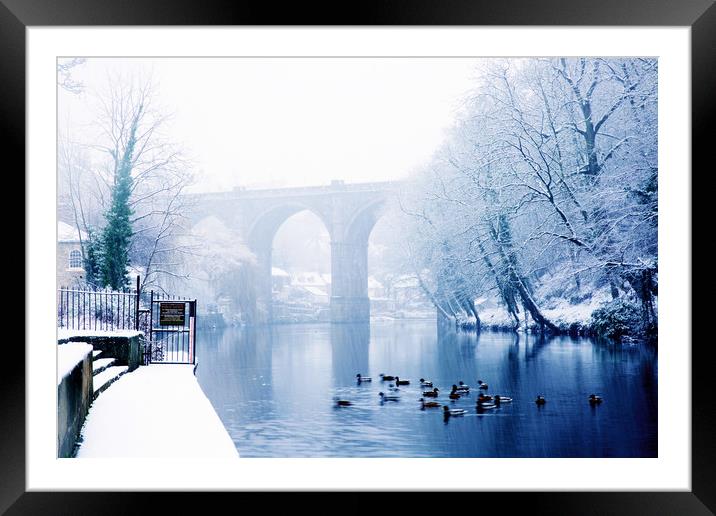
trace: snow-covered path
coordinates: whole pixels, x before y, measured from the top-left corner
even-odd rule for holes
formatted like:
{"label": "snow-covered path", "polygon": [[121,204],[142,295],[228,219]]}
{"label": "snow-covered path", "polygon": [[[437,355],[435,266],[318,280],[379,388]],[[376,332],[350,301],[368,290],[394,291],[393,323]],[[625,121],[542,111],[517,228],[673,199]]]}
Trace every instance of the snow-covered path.
{"label": "snow-covered path", "polygon": [[233,442],[193,374],[193,365],[154,364],[142,367],[123,376],[93,402],[82,430],[82,443],[77,454],[78,458],[118,457],[215,458],[239,458]]}

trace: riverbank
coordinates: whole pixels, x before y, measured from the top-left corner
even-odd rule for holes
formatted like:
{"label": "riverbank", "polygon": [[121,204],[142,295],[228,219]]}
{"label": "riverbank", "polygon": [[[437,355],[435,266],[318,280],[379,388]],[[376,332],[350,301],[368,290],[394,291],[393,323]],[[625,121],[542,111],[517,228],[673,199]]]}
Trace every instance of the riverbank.
{"label": "riverbank", "polygon": [[[578,301],[572,301],[561,298],[554,298],[542,309],[542,313],[558,330],[546,330],[542,328],[530,318],[525,318],[522,310],[518,325],[503,306],[493,305],[488,308],[477,306],[480,319],[479,330],[515,332],[514,331],[538,334],[545,331],[553,335],[567,335],[575,337],[590,337],[628,342],[641,341],[656,343],[657,327],[655,323],[648,328],[644,328],[639,307],[636,300],[624,296],[618,299],[611,299],[607,292],[602,291]],[[476,319],[471,317],[463,320],[458,320],[452,323],[456,328],[469,331],[477,329]]]}
{"label": "riverbank", "polygon": [[153,458],[157,457],[174,458],[238,458],[239,454],[233,442],[193,374],[193,365],[154,364],[143,366],[119,379],[92,404],[81,432],[80,443],[76,458]]}

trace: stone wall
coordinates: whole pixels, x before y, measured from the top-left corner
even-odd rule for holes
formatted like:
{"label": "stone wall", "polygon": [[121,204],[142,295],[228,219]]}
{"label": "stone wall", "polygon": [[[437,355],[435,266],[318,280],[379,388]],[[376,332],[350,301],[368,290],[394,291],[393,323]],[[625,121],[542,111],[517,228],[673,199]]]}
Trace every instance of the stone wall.
{"label": "stone wall", "polygon": [[78,362],[69,374],[63,377],[58,387],[58,458],[73,457],[75,446],[93,397],[92,353],[88,353],[81,362]]}
{"label": "stone wall", "polygon": [[134,371],[143,361],[142,352],[143,352],[140,340],[141,332],[127,332],[127,335],[91,335],[89,332],[78,335],[67,337],[59,340],[58,343],[71,342],[85,342],[91,345],[96,350],[102,350],[103,352],[100,358],[112,357],[118,360],[114,365],[128,365],[128,371]]}
{"label": "stone wall", "polygon": [[81,246],[79,242],[57,242],[56,269],[57,287],[74,287],[84,279],[85,272],[83,268],[69,268],[69,256],[71,251],[76,250],[81,251]]}

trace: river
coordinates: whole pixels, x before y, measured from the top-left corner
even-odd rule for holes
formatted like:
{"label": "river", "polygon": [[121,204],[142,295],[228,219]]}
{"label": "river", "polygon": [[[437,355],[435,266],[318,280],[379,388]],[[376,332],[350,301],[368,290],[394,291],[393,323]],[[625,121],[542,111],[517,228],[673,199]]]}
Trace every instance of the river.
{"label": "river", "polygon": [[[200,331],[197,338],[198,380],[234,441],[241,457],[657,457],[657,353],[654,347],[636,344],[604,344],[582,338],[558,337],[550,339],[500,332],[470,333],[438,331],[434,320],[375,322],[370,325],[302,324]],[[421,410],[419,378],[429,379],[441,390],[437,401],[466,410],[465,416],[444,418],[441,409]],[[513,397],[513,401],[493,410],[476,411],[477,379],[489,383],[488,393]],[[388,392],[388,382],[380,382],[379,373],[395,374],[412,382],[399,390],[400,401],[380,403],[379,391]],[[447,399],[451,385],[461,380],[472,387],[470,394],[453,402]],[[590,393],[602,395],[604,402],[592,407],[587,400]],[[336,408],[334,397],[350,400],[353,406]],[[373,377],[371,383],[356,383],[356,373]],[[544,395],[548,403],[540,407],[533,402],[538,394]]]}

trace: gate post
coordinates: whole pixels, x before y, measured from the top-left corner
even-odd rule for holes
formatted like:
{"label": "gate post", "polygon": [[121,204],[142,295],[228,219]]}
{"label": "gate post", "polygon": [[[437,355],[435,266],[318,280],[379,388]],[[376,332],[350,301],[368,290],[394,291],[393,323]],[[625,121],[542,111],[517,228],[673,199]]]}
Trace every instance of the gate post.
{"label": "gate post", "polygon": [[141,276],[137,275],[136,280],[136,287],[135,310],[135,330],[139,330],[139,314],[140,292],[140,277]]}
{"label": "gate post", "polygon": [[192,364],[196,363],[195,349],[196,331],[196,305],[197,301],[195,300],[189,302],[190,309],[189,310],[189,324],[190,346],[190,359]]}

